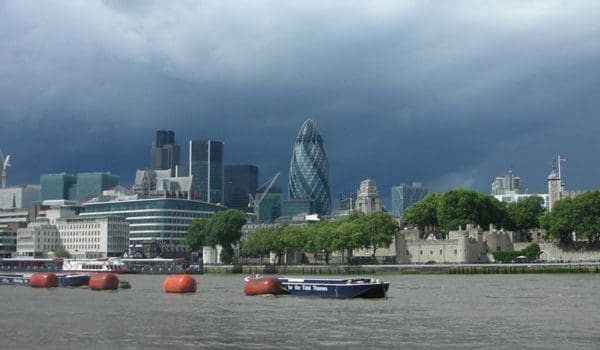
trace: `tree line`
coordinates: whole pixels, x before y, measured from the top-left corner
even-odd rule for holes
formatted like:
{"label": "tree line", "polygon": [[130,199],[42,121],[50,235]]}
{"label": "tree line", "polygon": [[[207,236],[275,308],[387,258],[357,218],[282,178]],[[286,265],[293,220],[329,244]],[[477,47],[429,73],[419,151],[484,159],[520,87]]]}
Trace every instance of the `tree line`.
{"label": "tree line", "polygon": [[535,195],[522,199],[516,202],[506,203],[498,201],[492,196],[473,191],[458,189],[439,194],[429,194],[420,201],[406,209],[403,219],[407,223],[415,224],[422,230],[429,229],[442,235],[461,226],[468,224],[473,224],[487,227],[491,224],[512,231],[527,233],[531,229],[541,228],[545,230],[547,238],[566,243],[573,241],[573,232],[578,239],[585,239],[592,243],[600,240],[600,191],[589,191],[573,198],[566,198],[556,202],[551,212],[545,212],[543,198]]}
{"label": "tree line", "polygon": [[313,256],[323,256],[326,264],[329,263],[331,252],[341,252],[343,261],[350,262],[353,250],[360,249],[372,249],[371,253],[374,258],[377,249],[383,247],[389,247],[393,240],[398,225],[390,216],[382,212],[377,212],[367,215],[358,212],[354,212],[345,217],[322,221],[304,226],[292,225],[284,225],[265,228],[261,228],[251,235],[242,244],[242,255],[246,257],[259,257],[263,259],[272,253],[276,255],[276,263],[282,263],[282,258],[286,253],[313,254]]}

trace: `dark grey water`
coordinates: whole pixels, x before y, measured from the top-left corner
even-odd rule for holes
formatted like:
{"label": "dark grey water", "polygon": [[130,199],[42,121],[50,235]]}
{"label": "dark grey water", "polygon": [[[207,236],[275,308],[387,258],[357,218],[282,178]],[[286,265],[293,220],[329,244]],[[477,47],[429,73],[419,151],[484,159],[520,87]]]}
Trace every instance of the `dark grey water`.
{"label": "dark grey water", "polygon": [[135,275],[120,276],[132,283],[132,289],[115,291],[92,291],[85,289],[33,289],[26,287],[0,286],[0,349],[146,349],[247,348],[251,349],[400,348],[557,349],[600,349],[600,274],[581,275],[413,275],[377,276],[392,282],[387,299],[373,300],[336,300],[282,296],[245,297],[242,291],[243,275],[212,275],[196,276],[199,292],[185,296],[162,293],[163,276]]}

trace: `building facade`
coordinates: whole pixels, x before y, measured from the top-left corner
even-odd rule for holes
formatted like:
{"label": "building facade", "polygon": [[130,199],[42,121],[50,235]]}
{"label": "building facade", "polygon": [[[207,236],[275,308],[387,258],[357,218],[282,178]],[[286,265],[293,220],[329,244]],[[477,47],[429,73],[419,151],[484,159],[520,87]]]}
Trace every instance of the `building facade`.
{"label": "building facade", "polygon": [[199,201],[173,198],[151,198],[145,199],[101,202],[88,202],[82,204],[84,209],[79,216],[111,216],[115,215],[124,217],[129,224],[129,243],[131,248],[148,241],[155,241],[161,244],[179,244],[186,238],[189,226],[194,219],[211,217],[217,211],[226,210],[224,206]]}
{"label": "building facade", "polygon": [[200,141],[189,141],[189,170],[188,174],[193,177],[193,187],[198,195],[198,199],[205,202],[214,203],[224,203],[224,167],[223,160],[224,150],[223,143],[218,141],[204,140]]}
{"label": "building facade", "polygon": [[491,190],[492,195],[517,194],[521,194],[521,178],[513,175],[511,169],[502,177],[496,177],[492,183]]}
{"label": "building facade", "polygon": [[391,214],[393,217],[402,218],[405,210],[411,205],[419,201],[426,196],[428,192],[427,188],[423,187],[421,183],[417,182],[413,182],[410,186],[405,184],[402,184],[398,186],[393,186],[391,189]]}
{"label": "building facade", "polygon": [[225,198],[224,202],[227,207],[240,210],[245,212],[249,212],[249,196],[255,196],[258,185],[258,167],[251,165],[229,165],[224,167],[225,189]]}
{"label": "building facade", "polygon": [[300,129],[294,144],[290,165],[289,178],[289,199],[309,199],[315,202],[315,212],[321,215],[329,215],[331,212],[331,198],[329,180],[329,167],[323,144],[323,140],[318,131],[313,121],[309,119],[305,121]]}
{"label": "building facade", "polygon": [[41,200],[71,200],[84,201],[99,195],[103,191],[117,186],[119,182],[119,177],[110,173],[96,172],[91,172],[87,173],[79,173],[76,175],[72,175],[64,173],[58,174],[45,174],[41,175]]}
{"label": "building facade", "polygon": [[27,208],[41,201],[41,188],[37,185],[27,185],[25,186],[15,186],[4,188],[0,188],[0,209]]}
{"label": "building facade", "polygon": [[362,181],[358,190],[357,191],[355,206],[355,210],[362,213],[366,214],[370,214],[376,212],[383,211],[383,207],[377,188],[375,181],[368,179]]}
{"label": "building facade", "polygon": [[175,169],[179,167],[180,163],[180,146],[175,143],[175,135],[173,131],[169,130],[160,130],[156,132],[156,138],[151,147],[150,158],[150,169],[155,170],[170,170],[170,176],[176,176]]}

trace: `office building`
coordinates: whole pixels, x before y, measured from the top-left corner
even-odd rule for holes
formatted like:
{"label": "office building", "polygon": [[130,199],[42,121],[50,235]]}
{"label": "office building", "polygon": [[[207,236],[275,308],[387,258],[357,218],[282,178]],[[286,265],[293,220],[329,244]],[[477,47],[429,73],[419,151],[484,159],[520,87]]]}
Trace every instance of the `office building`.
{"label": "office building", "polygon": [[493,182],[491,188],[491,195],[517,194],[521,194],[521,178],[513,175],[511,169],[502,177],[496,177]]}
{"label": "office building", "polygon": [[223,153],[223,143],[218,141],[204,140],[200,141],[189,141],[189,175],[193,177],[193,187],[198,199],[205,202],[214,203],[224,203],[224,176]]}
{"label": "office building", "polygon": [[0,209],[27,208],[41,201],[41,187],[38,185],[28,185],[26,186],[15,186],[4,188],[0,188]]}
{"label": "office building", "polygon": [[110,173],[94,172],[88,173],[79,173],[76,175],[72,175],[64,173],[58,174],[45,174],[41,175],[41,200],[68,200],[83,201],[88,200],[99,195],[105,190],[113,188],[117,186],[119,182],[119,177]]}
{"label": "office building", "polygon": [[292,199],[288,199],[283,202],[283,215],[290,218],[302,214],[308,215],[306,214],[316,213],[315,206],[315,202],[309,199],[305,198],[296,198]]}
{"label": "office building", "polygon": [[328,162],[323,145],[323,140],[318,131],[313,121],[309,119],[303,123],[298,134],[294,144],[290,165],[289,178],[289,199],[309,199],[315,202],[315,213],[322,215],[329,215],[331,212],[331,198],[328,174]]}
{"label": "office building", "polygon": [[225,205],[230,208],[248,212],[250,211],[249,205],[249,196],[255,196],[258,185],[258,167],[251,165],[229,165],[224,167],[225,189]]}
{"label": "office building", "polygon": [[88,173],[78,173],[76,177],[76,198],[65,198],[67,199],[71,199],[79,201],[85,201],[95,197],[102,193],[102,191],[116,187],[119,183],[119,177],[109,173],[92,172]]}
{"label": "office building", "polygon": [[144,169],[142,170],[137,170],[132,191],[135,194],[140,198],[156,198],[160,197],[165,198],[180,198],[193,199],[194,194],[192,177],[172,177],[170,170],[160,170]]}
{"label": "office building", "polygon": [[187,235],[189,226],[194,219],[211,217],[217,211],[226,210],[224,206],[193,200],[173,198],[158,198],[116,200],[106,197],[104,202],[87,202],[82,204],[84,209],[79,216],[123,216],[129,224],[130,247],[141,246],[143,242],[154,241],[160,244],[180,244]]}
{"label": "office building", "polygon": [[40,179],[41,189],[41,200],[56,200],[63,199],[67,200],[76,198],[76,184],[77,180],[76,176],[64,173],[58,174],[43,174]]}
{"label": "office building", "polygon": [[426,188],[422,186],[422,184],[418,182],[413,182],[412,185],[401,184],[400,186],[393,186],[391,189],[391,214],[393,217],[402,218],[405,210],[411,205],[417,202],[426,196],[428,192]]}
{"label": "office building", "polygon": [[170,176],[175,176],[176,169],[180,164],[180,146],[175,143],[175,136],[173,131],[167,130],[160,130],[156,132],[156,138],[151,147],[150,168],[152,170],[170,170]]}

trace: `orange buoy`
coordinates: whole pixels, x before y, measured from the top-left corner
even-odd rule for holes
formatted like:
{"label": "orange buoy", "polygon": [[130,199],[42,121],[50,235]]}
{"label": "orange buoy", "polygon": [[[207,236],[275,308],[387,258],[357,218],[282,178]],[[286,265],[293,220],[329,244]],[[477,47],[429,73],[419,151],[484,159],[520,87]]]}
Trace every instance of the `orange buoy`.
{"label": "orange buoy", "polygon": [[163,288],[165,292],[170,293],[192,293],[196,292],[197,284],[195,279],[189,275],[170,275],[165,278],[163,284]]}
{"label": "orange buoy", "polygon": [[247,295],[275,294],[283,294],[284,292],[283,287],[281,282],[278,278],[272,277],[250,277],[245,280],[244,289],[244,293]]}
{"label": "orange buoy", "polygon": [[116,274],[110,273],[99,273],[95,274],[91,274],[88,285],[90,289],[95,290],[114,290],[118,289],[119,285],[119,280]]}
{"label": "orange buoy", "polygon": [[42,288],[57,287],[59,283],[58,278],[55,273],[35,273],[30,276],[29,284],[31,287],[38,288]]}

